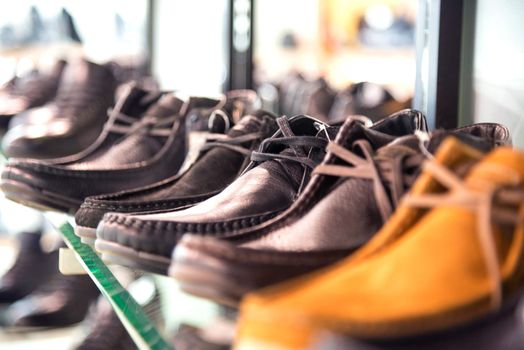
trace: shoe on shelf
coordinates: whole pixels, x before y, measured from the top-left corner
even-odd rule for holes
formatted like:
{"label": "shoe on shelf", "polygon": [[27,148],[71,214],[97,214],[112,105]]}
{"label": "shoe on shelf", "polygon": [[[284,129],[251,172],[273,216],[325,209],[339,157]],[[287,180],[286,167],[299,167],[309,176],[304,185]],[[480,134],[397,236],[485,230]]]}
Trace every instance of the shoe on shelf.
{"label": "shoe on shelf", "polygon": [[41,232],[23,232],[17,235],[17,239],[19,242],[19,248],[15,262],[12,266],[0,279],[0,304],[11,304],[27,296],[42,285],[46,283],[56,270],[58,262],[58,255],[56,251],[52,252],[44,252],[40,244]]}
{"label": "shoe on shelf", "polygon": [[328,121],[328,115],[335,97],[335,92],[324,78],[319,78],[312,81],[305,81],[302,85],[297,93],[297,97],[293,103],[293,114],[305,114],[318,117],[321,121]]}
{"label": "shoe on shelf", "polygon": [[[251,152],[258,148],[260,144],[265,138],[269,137],[277,130],[276,117],[263,111],[257,111],[240,119],[236,124],[223,135],[223,126],[213,127],[221,121],[211,121],[212,131],[217,131],[208,135],[207,140],[194,163],[182,173],[162,180],[149,186],[113,194],[90,197],[86,198],[75,216],[76,227],[74,232],[81,237],[84,243],[94,244],[96,237],[96,228],[105,213],[111,212],[128,213],[174,210],[190,206],[216,195],[237,178],[249,164]],[[217,114],[212,119],[226,118],[228,124],[234,120],[223,112],[223,114]]]}
{"label": "shoe on shelf", "polygon": [[279,97],[279,111],[280,115],[285,115],[290,116],[298,114],[294,108],[296,102],[299,98],[299,92],[301,91],[301,87],[305,85],[306,83],[305,79],[302,74],[295,72],[289,74],[280,81],[278,85]]}
{"label": "shoe on shelf", "polygon": [[29,330],[41,328],[55,328],[71,326],[80,322],[85,318],[92,302],[98,297],[99,293],[97,288],[89,276],[66,276],[56,271],[55,276],[42,285],[31,294],[9,306],[3,313],[1,317],[1,327],[22,330]]}
{"label": "shoe on shelf", "polygon": [[[397,138],[385,146],[376,141],[379,127],[388,130],[387,124],[395,121],[389,117],[367,130],[359,124],[353,126],[349,118],[336,140],[327,147],[329,151],[324,160],[314,171],[315,175],[306,189],[289,210],[259,227],[248,229],[229,236],[217,237],[206,235],[185,235],[174,250],[170,274],[177,279],[182,290],[216,301],[236,305],[246,293],[307,273],[331,264],[349,255],[369,240],[389,218],[405,193],[414,182],[427,155],[421,150],[418,136],[412,134]],[[480,149],[487,151],[498,145],[509,142],[509,130],[498,124],[482,124],[449,131],[438,131],[429,136],[427,148],[430,153],[434,152],[446,136],[454,135]],[[410,118],[410,112],[395,115],[395,118]],[[473,135],[485,135],[481,139]],[[411,118],[416,118],[416,114],[412,112]]]}
{"label": "shoe on shelf", "polygon": [[0,87],[0,127],[6,129],[12,117],[29,109],[42,106],[52,100],[56,95],[62,74],[67,63],[63,60],[58,60],[48,72],[37,70],[25,76],[13,78],[4,85]]}
{"label": "shoe on shelf", "polygon": [[21,112],[11,119],[8,130],[2,142],[3,149],[8,157],[31,158],[53,158],[67,156],[81,151],[88,147],[99,135],[107,119],[107,109],[113,105],[116,86],[116,82],[111,69],[109,65],[99,65],[85,60],[69,61],[61,76],[55,98],[50,102],[40,107],[34,108]]}
{"label": "shoe on shelf", "polygon": [[[434,332],[442,332],[483,320],[512,306],[520,296],[524,281],[523,259],[524,255],[522,215],[524,208],[524,153],[505,147],[499,147],[483,157],[482,153],[451,138],[440,147],[434,160],[426,161],[424,171],[392,217],[370,242],[348,259],[330,268],[247,296],[242,303],[239,319],[238,348],[242,349],[261,342],[284,348],[301,348],[307,346],[319,330],[326,328],[359,338],[379,340],[417,336]],[[462,179],[454,170],[464,163],[464,157],[479,160]]]}
{"label": "shoe on shelf", "polygon": [[329,112],[329,121],[343,120],[349,115],[365,115],[374,122],[386,117],[391,114],[405,108],[410,108],[406,104],[397,101],[387,89],[380,85],[368,82],[355,83],[343,90],[337,93],[330,111]]}
{"label": "shoe on shelf", "polygon": [[[232,90],[227,92],[221,96],[221,102],[216,107],[216,109],[223,111],[225,114],[222,119],[218,118],[213,118],[214,122],[222,121],[226,122],[225,129],[230,129],[234,124],[238,123],[243,116],[251,114],[257,110],[259,110],[261,103],[260,99],[255,91],[246,89],[241,89],[239,90]],[[216,131],[216,126],[212,127],[209,120],[210,114],[195,107],[186,117],[186,128],[188,133],[196,131],[201,132]],[[211,126],[213,130],[209,130]]]}
{"label": "shoe on shelf", "polygon": [[91,326],[87,335],[80,344],[75,347],[75,350],[134,350],[138,349],[127,331],[107,300],[100,298],[96,304],[93,314],[88,315],[86,320]]}
{"label": "shoe on shelf", "polygon": [[[199,99],[192,99],[185,104],[171,93],[150,92],[131,85],[129,90],[113,110],[109,120],[99,138],[87,149],[73,156],[44,161],[23,159],[10,159],[3,172],[0,187],[9,199],[36,208],[74,213],[86,197],[144,186],[176,174],[183,163],[186,153],[186,136],[184,124],[185,113],[200,104]],[[211,108],[217,101],[205,101],[205,105]]]}
{"label": "shoe on shelf", "polygon": [[282,117],[277,119],[279,130],[271,137],[262,141],[259,151],[251,153],[251,162],[241,175],[220,193],[188,209],[147,214],[136,214],[112,213],[106,214],[97,229],[96,249],[102,253],[103,259],[113,262],[157,273],[166,274],[170,263],[171,252],[184,233],[191,232],[206,232],[210,234],[223,235],[232,231],[260,224],[274,217],[291,205],[304,188],[309,180],[312,170],[323,158],[328,138],[334,137],[339,127],[331,127],[313,118],[301,115],[293,117]]}

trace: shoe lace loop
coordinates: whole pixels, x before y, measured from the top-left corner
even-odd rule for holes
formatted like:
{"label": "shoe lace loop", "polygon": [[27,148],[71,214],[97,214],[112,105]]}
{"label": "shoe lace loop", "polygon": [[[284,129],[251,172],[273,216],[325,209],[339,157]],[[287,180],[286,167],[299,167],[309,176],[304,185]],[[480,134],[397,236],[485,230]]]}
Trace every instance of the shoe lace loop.
{"label": "shoe lace loop", "polygon": [[219,147],[225,148],[239,153],[247,157],[251,156],[252,152],[245,144],[261,139],[264,135],[260,132],[254,132],[246,134],[237,136],[232,136],[221,134],[213,134],[206,137],[206,143],[202,146],[201,151],[206,151],[212,148]]}
{"label": "shoe lace loop", "polygon": [[[365,140],[358,140],[353,143],[354,147],[360,149],[363,157],[353,152],[334,142],[330,142],[327,147],[327,151],[351,165],[352,166],[333,164],[321,164],[316,167],[313,174],[318,174],[342,177],[352,177],[372,180],[374,196],[380,212],[383,222],[385,222],[392,214],[400,199],[407,189],[412,185],[415,180],[416,174],[407,170],[412,169],[416,169],[422,161],[423,155],[417,153],[412,155],[407,154],[397,157],[390,157],[379,160],[374,160],[375,153],[370,143]],[[386,184],[389,184],[391,195],[391,199],[386,188]]]}
{"label": "shoe lace loop", "polygon": [[133,118],[121,112],[108,111],[108,113],[114,116],[113,122],[109,127],[109,131],[115,133],[127,136],[140,132],[145,132],[152,136],[168,137],[171,133],[173,124],[180,118],[176,114],[170,117],[158,118],[154,116],[145,116],[139,119]]}
{"label": "shoe lace loop", "polygon": [[[312,169],[316,167],[317,163],[307,156],[311,149],[316,148],[324,149],[329,141],[325,139],[314,136],[307,136],[303,135],[299,136],[295,135],[290,128],[289,123],[286,117],[277,118],[277,123],[281,132],[285,136],[277,138],[269,138],[264,140],[261,144],[259,150],[251,153],[251,161],[256,162],[262,162],[270,160],[285,160],[299,163],[306,168]],[[294,155],[282,153],[283,152],[275,153],[269,152],[270,147],[275,145],[279,145],[292,150]]]}
{"label": "shoe lace loop", "polygon": [[[516,210],[524,201],[524,190],[521,186],[517,186],[520,180],[516,173],[511,169],[501,170],[509,174],[514,174],[511,184],[503,186],[498,186],[492,183],[487,183],[481,191],[472,189],[461,179],[449,170],[432,159],[424,164],[424,170],[429,173],[439,182],[450,190],[443,194],[409,194],[404,197],[402,203],[408,206],[426,208],[445,206],[458,206],[469,210],[475,214],[477,219],[477,234],[492,287],[491,288],[491,304],[494,309],[500,308],[502,301],[502,279],[497,249],[492,229],[492,223],[497,223],[503,225],[524,225],[524,219]],[[500,173],[501,169],[492,169]]]}

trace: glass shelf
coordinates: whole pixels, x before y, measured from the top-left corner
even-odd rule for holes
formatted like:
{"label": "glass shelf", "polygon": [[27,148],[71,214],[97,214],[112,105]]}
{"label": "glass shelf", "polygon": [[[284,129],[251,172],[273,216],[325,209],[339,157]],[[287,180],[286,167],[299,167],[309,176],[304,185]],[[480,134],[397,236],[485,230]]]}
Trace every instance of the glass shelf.
{"label": "glass shelf", "polygon": [[137,346],[141,349],[163,350],[165,349],[174,349],[161,335],[156,327],[129,292],[122,286],[111,271],[90,246],[82,243],[79,237],[75,235],[71,217],[63,214],[49,212],[44,214],[50,223],[59,231],[68,247],[74,251],[83,267],[105,297],[109,300],[115,311]]}

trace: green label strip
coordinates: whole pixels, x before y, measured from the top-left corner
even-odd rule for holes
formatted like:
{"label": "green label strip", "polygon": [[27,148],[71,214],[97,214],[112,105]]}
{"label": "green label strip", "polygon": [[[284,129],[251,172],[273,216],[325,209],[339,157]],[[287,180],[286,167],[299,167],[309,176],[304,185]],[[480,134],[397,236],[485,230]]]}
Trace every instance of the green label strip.
{"label": "green label strip", "polygon": [[58,228],[66,243],[79,257],[82,264],[94,282],[101,291],[110,301],[115,311],[132,338],[140,349],[149,349],[156,350],[173,349],[173,347],[167,343],[136,301],[122,285],[118,281],[110,270],[89,245],[82,243],[79,237],[74,234],[74,230],[71,224],[66,222],[58,226]]}

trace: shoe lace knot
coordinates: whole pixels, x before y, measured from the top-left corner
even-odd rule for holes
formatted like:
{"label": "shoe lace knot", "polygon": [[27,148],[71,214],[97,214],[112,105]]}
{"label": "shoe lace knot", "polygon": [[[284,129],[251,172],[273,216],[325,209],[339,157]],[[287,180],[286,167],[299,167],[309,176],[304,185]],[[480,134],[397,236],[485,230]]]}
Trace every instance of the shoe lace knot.
{"label": "shoe lace knot", "polygon": [[352,145],[352,151],[335,142],[330,142],[327,147],[327,151],[333,156],[345,162],[350,165],[336,164],[321,164],[315,168],[313,174],[317,174],[341,177],[351,177],[371,180],[373,183],[373,191],[375,199],[383,221],[384,223],[392,214],[394,209],[398,204],[402,196],[411,186],[415,180],[420,165],[424,156],[418,153],[405,152],[393,157],[376,157],[375,152],[369,141],[365,140],[357,140]]}
{"label": "shoe lace knot", "polygon": [[[276,120],[283,137],[266,138],[261,144],[258,151],[252,152],[251,161],[259,163],[271,160],[285,160],[299,163],[305,168],[314,169],[318,163],[308,156],[312,149],[325,149],[328,142],[326,139],[315,136],[299,135],[295,135],[292,130],[286,117],[281,117]],[[282,151],[282,147],[291,151],[287,152]],[[278,149],[278,152],[271,152],[271,149]]]}

